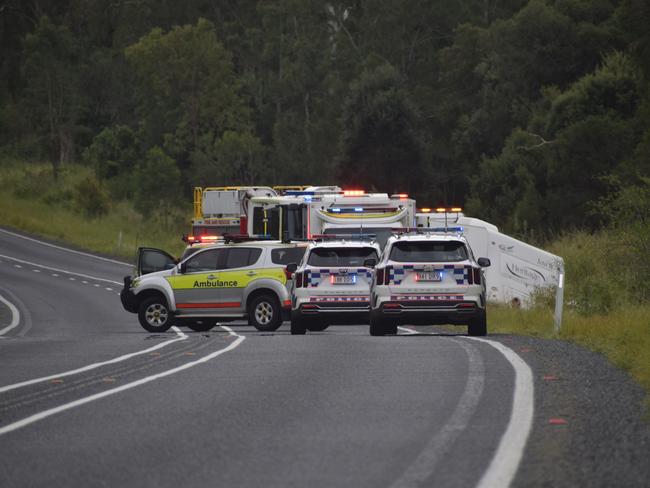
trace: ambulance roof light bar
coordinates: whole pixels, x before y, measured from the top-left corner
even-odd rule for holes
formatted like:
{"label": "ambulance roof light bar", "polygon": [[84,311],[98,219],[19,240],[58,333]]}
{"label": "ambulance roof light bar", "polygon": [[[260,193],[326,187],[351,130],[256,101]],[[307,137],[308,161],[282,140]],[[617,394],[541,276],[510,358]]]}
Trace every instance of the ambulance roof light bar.
{"label": "ambulance roof light bar", "polygon": [[348,197],[360,196],[364,196],[365,195],[365,191],[363,190],[344,190],[343,192],[343,196]]}

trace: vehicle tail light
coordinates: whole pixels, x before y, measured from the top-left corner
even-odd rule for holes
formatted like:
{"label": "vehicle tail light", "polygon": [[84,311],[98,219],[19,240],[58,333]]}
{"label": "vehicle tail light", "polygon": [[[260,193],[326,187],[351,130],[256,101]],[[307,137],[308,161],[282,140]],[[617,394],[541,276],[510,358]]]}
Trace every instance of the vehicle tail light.
{"label": "vehicle tail light", "polygon": [[481,269],[479,268],[473,268],[473,278],[474,284],[479,285],[481,284]]}
{"label": "vehicle tail light", "polygon": [[402,306],[398,303],[385,303],[384,306],[384,308],[389,309],[396,309],[401,307]]}
{"label": "vehicle tail light", "polygon": [[472,285],[474,281],[473,279],[474,275],[474,271],[473,268],[469,267],[470,268],[466,267],[465,269],[467,272],[467,280],[469,285]]}
{"label": "vehicle tail light", "polygon": [[459,308],[475,308],[476,306],[476,304],[472,302],[465,302],[467,303],[463,303],[459,304]]}
{"label": "vehicle tail light", "polygon": [[295,287],[297,288],[301,288],[303,285],[303,273],[298,272],[296,273],[295,274]]}
{"label": "vehicle tail light", "polygon": [[376,283],[379,285],[383,284],[384,278],[384,268],[376,268],[375,273],[376,271]]}
{"label": "vehicle tail light", "polygon": [[290,271],[285,267],[286,268],[283,268],[284,273],[287,280],[288,280],[292,279],[293,275],[294,274]]}
{"label": "vehicle tail light", "polygon": [[385,269],[384,276],[384,280],[383,284],[385,285],[389,285],[390,283],[390,273],[392,270],[392,266],[386,266]]}

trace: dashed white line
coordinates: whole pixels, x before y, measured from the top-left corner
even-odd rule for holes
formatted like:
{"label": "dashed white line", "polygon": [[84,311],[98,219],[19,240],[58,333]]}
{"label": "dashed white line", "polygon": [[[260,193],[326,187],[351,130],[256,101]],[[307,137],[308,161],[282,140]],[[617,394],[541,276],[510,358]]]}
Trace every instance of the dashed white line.
{"label": "dashed white line", "polygon": [[[0,257],[6,259],[11,260],[15,262],[37,267],[48,270],[69,275],[73,275],[81,278],[85,278],[93,280],[98,281],[121,285],[122,283],[117,281],[101,278],[57,268],[55,268],[40,264],[31,262],[8,256],[0,255]],[[15,263],[14,266],[19,267],[23,267]]]}
{"label": "dashed white line", "polygon": [[401,331],[404,332],[409,335],[418,334],[419,332],[415,330],[408,328],[400,326],[396,327]]}
{"label": "dashed white line", "polygon": [[14,267],[18,268],[22,268],[22,266],[17,264],[14,264]]}
{"label": "dashed white line", "polygon": [[76,279],[77,278],[71,277],[67,278],[71,281],[75,281]]}
{"label": "dashed white line", "polygon": [[85,284],[89,284],[89,282],[84,280],[82,280],[82,283]]}
{"label": "dashed white line", "polygon": [[54,273],[53,272],[51,276],[55,277],[59,277],[61,275]]}
{"label": "dashed white line", "polygon": [[4,298],[5,297],[0,296],[0,302],[4,303],[8,307],[12,314],[12,320],[8,326],[0,330],[0,336],[13,329],[19,325],[20,319],[20,314],[16,306]]}
{"label": "dashed white line", "polygon": [[237,336],[236,340],[223,349],[218,350],[199,359],[145,378],[108,390],[56,407],[37,413],[26,418],[12,423],[0,428],[0,435],[16,430],[51,416],[91,402],[159,379],[193,367],[199,364],[206,362],[238,347],[245,338],[245,336],[237,334],[231,329],[225,326],[220,326],[229,332],[231,336]]}
{"label": "dashed white line", "polygon": [[108,291],[113,291],[113,289],[108,287],[104,288]]}
{"label": "dashed white line", "polygon": [[41,270],[36,269],[32,269],[33,272],[37,273],[41,273]]}

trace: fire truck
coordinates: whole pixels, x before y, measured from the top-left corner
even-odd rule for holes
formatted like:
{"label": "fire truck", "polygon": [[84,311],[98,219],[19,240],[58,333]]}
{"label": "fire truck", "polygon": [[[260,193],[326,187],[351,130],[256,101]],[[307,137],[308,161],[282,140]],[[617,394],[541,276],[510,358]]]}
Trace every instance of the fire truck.
{"label": "fire truck", "polygon": [[367,193],[362,190],[344,190],[336,186],[307,186],[303,187],[230,187],[195,188],[194,217],[192,221],[192,235],[195,239],[212,238],[226,234],[241,234],[251,237],[259,237],[283,240],[310,239],[315,235],[336,233],[341,234],[375,234],[379,243],[384,244],[395,227],[415,227],[416,202],[405,194]]}

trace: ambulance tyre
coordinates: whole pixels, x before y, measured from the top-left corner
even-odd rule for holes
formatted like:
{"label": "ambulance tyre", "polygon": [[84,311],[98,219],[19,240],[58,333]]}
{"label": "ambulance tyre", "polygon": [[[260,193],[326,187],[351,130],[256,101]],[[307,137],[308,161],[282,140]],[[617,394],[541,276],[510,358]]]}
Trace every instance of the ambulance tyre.
{"label": "ambulance tyre", "polygon": [[138,307],[138,318],[141,326],[146,330],[153,333],[167,331],[173,324],[173,319],[172,314],[168,308],[166,300],[160,295],[155,295],[143,300]]}
{"label": "ambulance tyre", "polygon": [[487,324],[486,313],[484,309],[479,316],[471,321],[468,325],[468,336],[487,336]]}
{"label": "ambulance tyre", "polygon": [[274,294],[266,292],[255,296],[250,300],[247,308],[249,325],[254,326],[258,331],[269,332],[277,330],[282,323],[282,316],[279,299]]}
{"label": "ambulance tyre", "polygon": [[215,321],[211,320],[205,320],[201,321],[187,321],[187,327],[196,332],[206,332],[211,330],[215,325]]}
{"label": "ambulance tyre", "polygon": [[[299,314],[292,312],[291,317],[291,325],[290,329],[292,335],[303,335],[306,333],[307,327],[305,323],[304,319],[301,318]],[[310,329],[311,331],[311,326]]]}

